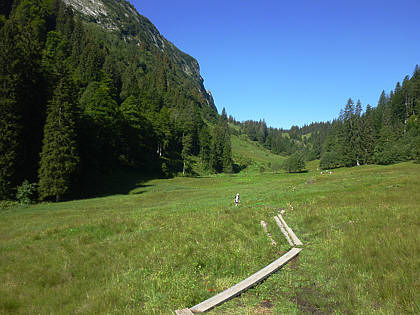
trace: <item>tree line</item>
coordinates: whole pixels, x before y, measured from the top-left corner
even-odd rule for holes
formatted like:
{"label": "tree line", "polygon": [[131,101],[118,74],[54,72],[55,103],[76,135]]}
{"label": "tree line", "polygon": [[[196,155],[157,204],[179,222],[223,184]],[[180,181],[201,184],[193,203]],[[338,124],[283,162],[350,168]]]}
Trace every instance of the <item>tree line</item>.
{"label": "tree line", "polygon": [[[232,123],[240,126],[241,132],[246,134],[252,141],[257,141],[275,153],[293,157],[293,164],[299,164],[295,161],[320,159],[320,168],[327,169],[341,167],[348,167],[365,164],[390,164],[410,160],[420,160],[420,69],[417,64],[410,79],[407,74],[402,83],[397,82],[395,89],[388,94],[382,91],[376,108],[368,104],[364,112],[360,100],[355,103],[350,97],[338,118],[327,122],[315,122],[302,127],[292,126],[290,130],[267,127],[264,120],[238,122],[232,117],[228,120]],[[300,161],[300,165],[299,169],[303,169]],[[290,168],[289,163],[285,168]]]}
{"label": "tree line", "polygon": [[408,160],[420,160],[420,68],[416,66],[411,78],[406,75],[402,85],[398,82],[394,90],[387,95],[384,90],[381,94],[376,109],[368,105],[363,113],[360,101],[355,102],[350,98],[347,102],[338,119],[334,120],[330,127],[329,132],[323,144],[323,149],[319,167],[324,169],[345,166],[353,166],[365,164],[380,164],[385,165]]}
{"label": "tree line", "polygon": [[25,180],[38,184],[38,193],[41,200],[59,200],[64,197],[81,193],[88,179],[109,172],[118,167],[137,169],[160,176],[171,176],[179,172],[192,173],[192,160],[198,159],[202,169],[208,172],[232,172],[232,163],[229,130],[225,111],[220,115],[202,92],[202,82],[192,79],[173,55],[143,39],[140,44],[127,42],[122,37],[124,32],[109,32],[94,23],[86,23],[60,0],[17,0],[5,1],[0,7],[0,199],[13,198],[17,189]]}

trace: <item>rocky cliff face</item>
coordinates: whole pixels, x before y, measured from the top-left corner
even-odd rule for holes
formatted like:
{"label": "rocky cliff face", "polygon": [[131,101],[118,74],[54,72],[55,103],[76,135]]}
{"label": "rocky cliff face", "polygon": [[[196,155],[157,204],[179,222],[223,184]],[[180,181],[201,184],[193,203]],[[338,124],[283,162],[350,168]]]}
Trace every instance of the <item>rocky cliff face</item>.
{"label": "rocky cliff face", "polygon": [[132,4],[124,0],[64,0],[64,2],[78,12],[85,21],[98,24],[103,27],[106,31],[117,33],[122,39],[128,43],[134,43],[139,46],[143,44],[148,45],[152,45],[171,59],[171,61],[180,66],[183,71],[194,83],[200,91],[206,101],[207,105],[216,110],[212,96],[204,87],[198,62],[194,58],[183,52],[161,35],[157,28],[145,17],[139,14]]}

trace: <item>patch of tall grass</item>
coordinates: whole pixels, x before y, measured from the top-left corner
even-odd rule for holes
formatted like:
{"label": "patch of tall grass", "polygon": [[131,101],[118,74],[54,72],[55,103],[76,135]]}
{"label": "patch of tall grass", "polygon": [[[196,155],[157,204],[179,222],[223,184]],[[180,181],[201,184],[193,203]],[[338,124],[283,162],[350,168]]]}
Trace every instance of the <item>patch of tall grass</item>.
{"label": "patch of tall grass", "polygon": [[[280,313],[325,312],[367,314],[372,313],[419,313],[419,275],[420,270],[419,211],[420,164],[406,163],[390,166],[366,166],[348,169],[339,169],[328,175],[316,172],[316,165],[311,163],[308,173],[298,174],[248,172],[231,175],[218,175],[199,178],[184,178],[145,180],[125,194],[60,203],[47,203],[27,206],[9,205],[0,211],[0,313],[52,313],[56,314],[81,313],[169,314],[176,309],[192,306],[237,283],[282,255],[289,247],[273,219],[279,208],[286,209],[285,219],[306,246],[298,258],[258,286],[212,311],[236,314],[265,312]],[[273,247],[260,225],[262,219],[278,245]],[[238,191],[242,197],[240,207],[234,207],[233,198]]]}

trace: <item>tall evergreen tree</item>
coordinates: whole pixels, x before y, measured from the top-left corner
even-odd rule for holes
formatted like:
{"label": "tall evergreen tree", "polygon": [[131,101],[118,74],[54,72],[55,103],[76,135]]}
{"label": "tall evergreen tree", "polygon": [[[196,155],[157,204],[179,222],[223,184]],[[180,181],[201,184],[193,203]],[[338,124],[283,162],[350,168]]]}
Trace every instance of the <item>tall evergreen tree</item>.
{"label": "tall evergreen tree", "polygon": [[225,133],[224,137],[223,152],[223,172],[228,173],[232,173],[233,169],[232,152],[231,147],[231,143],[230,134],[228,130]]}
{"label": "tall evergreen tree", "polygon": [[12,192],[10,191],[25,179],[36,181],[37,162],[41,141],[42,127],[44,116],[44,84],[40,66],[41,52],[40,45],[29,26],[20,25],[11,17],[0,30],[0,133],[1,137],[0,152],[0,163],[1,167],[0,176],[0,197],[4,198]]}
{"label": "tall evergreen tree", "polygon": [[183,160],[183,169],[182,171],[183,175],[191,173],[192,168],[191,161],[190,157],[191,155],[193,144],[193,139],[191,134],[184,134],[182,138],[182,149],[181,156]]}
{"label": "tall evergreen tree", "polygon": [[362,142],[361,140],[362,154],[362,163],[364,164],[373,163],[373,156],[376,138],[374,124],[372,109],[368,103],[365,114],[361,118],[360,122],[361,128],[361,134]]}
{"label": "tall evergreen tree", "polygon": [[207,170],[208,169],[210,168],[211,145],[212,141],[211,136],[208,130],[208,126],[203,126],[200,131],[199,133],[200,151],[200,157],[203,168]]}
{"label": "tall evergreen tree", "polygon": [[76,105],[74,95],[76,95],[71,81],[67,76],[63,76],[57,86],[52,99],[48,105],[46,123],[44,129],[44,134],[39,173],[39,193],[41,200],[53,196],[57,202],[64,195],[70,192],[72,183],[78,167],[79,159],[77,150],[76,135]]}

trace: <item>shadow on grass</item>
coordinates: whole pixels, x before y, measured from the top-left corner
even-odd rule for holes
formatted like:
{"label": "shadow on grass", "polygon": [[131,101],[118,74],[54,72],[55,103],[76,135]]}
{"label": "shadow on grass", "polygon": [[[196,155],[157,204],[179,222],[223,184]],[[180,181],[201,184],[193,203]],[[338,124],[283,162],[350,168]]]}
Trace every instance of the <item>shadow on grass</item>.
{"label": "shadow on grass", "polygon": [[153,186],[145,183],[153,179],[162,178],[159,175],[151,173],[145,173],[144,171],[140,170],[125,168],[118,168],[106,174],[97,173],[88,175],[79,186],[79,193],[71,199],[80,199],[102,197],[114,195],[141,194],[146,191],[141,188],[145,188]]}
{"label": "shadow on grass", "polygon": [[292,174],[309,173],[307,172],[309,172],[306,168],[305,170],[291,171],[286,171],[287,173]]}

